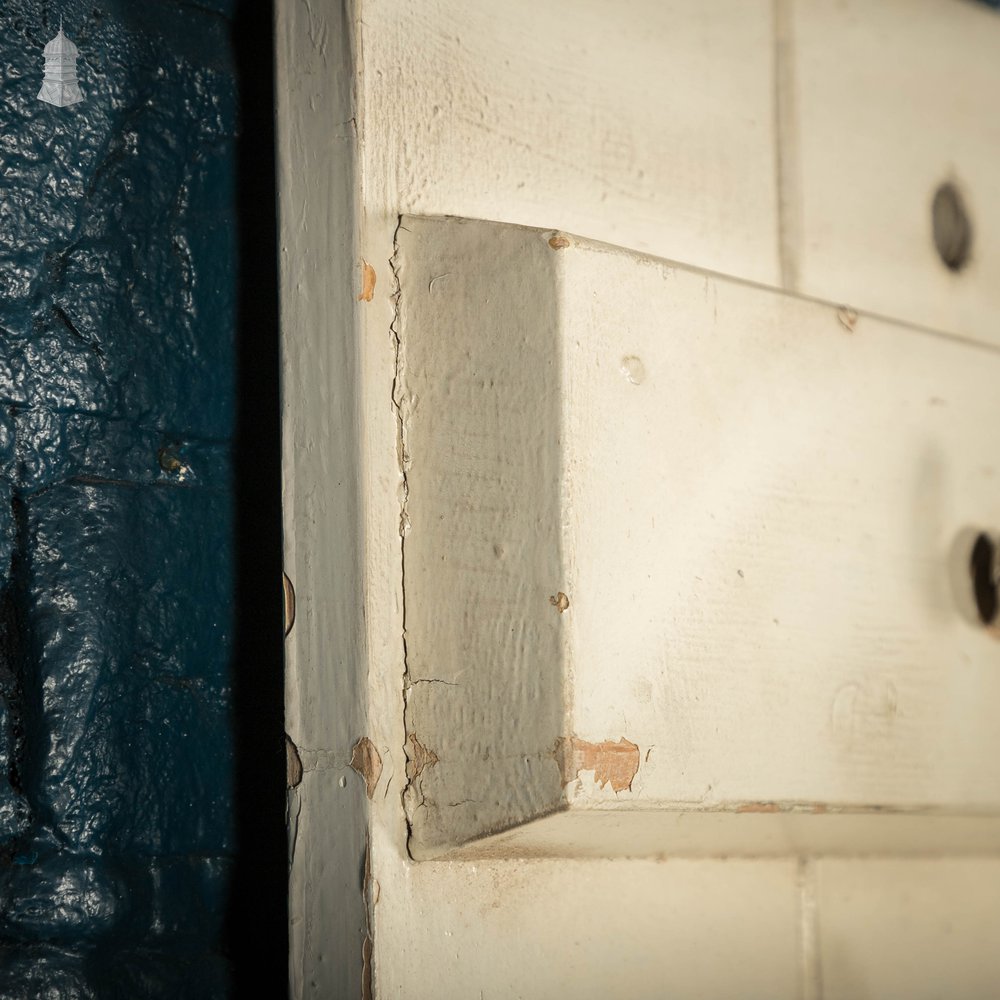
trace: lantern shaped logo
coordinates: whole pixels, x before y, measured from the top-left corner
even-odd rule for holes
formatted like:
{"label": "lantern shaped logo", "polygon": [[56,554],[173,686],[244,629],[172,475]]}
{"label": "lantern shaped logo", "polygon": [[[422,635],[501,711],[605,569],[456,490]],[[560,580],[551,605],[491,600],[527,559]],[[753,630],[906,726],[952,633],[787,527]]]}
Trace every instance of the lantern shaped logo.
{"label": "lantern shaped logo", "polygon": [[78,83],[76,65],[79,52],[75,44],[65,36],[60,22],[59,33],[45,47],[45,72],[42,86],[37,96],[39,100],[61,107],[72,105],[81,102],[84,98]]}

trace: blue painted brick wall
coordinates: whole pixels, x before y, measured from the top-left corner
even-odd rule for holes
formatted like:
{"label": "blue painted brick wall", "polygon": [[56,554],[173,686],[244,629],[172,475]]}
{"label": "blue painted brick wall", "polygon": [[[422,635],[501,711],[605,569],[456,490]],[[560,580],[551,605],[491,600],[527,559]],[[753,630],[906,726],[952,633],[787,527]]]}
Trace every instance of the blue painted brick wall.
{"label": "blue painted brick wall", "polygon": [[37,0],[9,0],[0,11],[0,997],[218,997],[228,994],[229,968],[221,953],[221,922],[234,858],[231,676],[233,563],[230,447],[234,424],[235,192],[237,97],[230,38],[231,4],[68,0],[57,8],[81,53],[79,72],[85,103],[62,109],[38,101],[44,45],[56,32],[57,5]]}

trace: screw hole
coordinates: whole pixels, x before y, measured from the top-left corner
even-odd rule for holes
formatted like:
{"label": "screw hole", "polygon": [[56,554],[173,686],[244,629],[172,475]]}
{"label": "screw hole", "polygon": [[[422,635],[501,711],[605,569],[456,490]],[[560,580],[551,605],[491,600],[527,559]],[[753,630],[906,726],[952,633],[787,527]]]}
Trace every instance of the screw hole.
{"label": "screw hole", "polygon": [[988,626],[993,624],[996,619],[1000,605],[996,575],[996,546],[992,539],[984,533],[980,533],[976,539],[971,552],[969,563],[977,612],[981,623]]}
{"label": "screw hole", "polygon": [[965,266],[969,258],[972,240],[972,227],[964,201],[957,187],[948,181],[939,186],[934,195],[932,206],[932,224],[934,244],[941,260],[949,270],[958,272]]}

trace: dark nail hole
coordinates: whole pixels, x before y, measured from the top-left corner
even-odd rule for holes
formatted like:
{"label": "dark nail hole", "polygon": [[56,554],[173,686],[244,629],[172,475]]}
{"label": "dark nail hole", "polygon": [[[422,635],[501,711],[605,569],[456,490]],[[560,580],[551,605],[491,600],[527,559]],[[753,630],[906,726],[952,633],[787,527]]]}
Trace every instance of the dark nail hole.
{"label": "dark nail hole", "polygon": [[948,181],[939,186],[935,193],[932,205],[932,223],[934,244],[943,263],[951,270],[956,272],[962,269],[969,259],[972,240],[972,226],[962,196],[955,185]]}
{"label": "dark nail hole", "polygon": [[988,535],[980,533],[977,537],[971,553],[969,565],[978,615],[983,625],[992,625],[996,619],[1000,605],[995,570],[996,545]]}

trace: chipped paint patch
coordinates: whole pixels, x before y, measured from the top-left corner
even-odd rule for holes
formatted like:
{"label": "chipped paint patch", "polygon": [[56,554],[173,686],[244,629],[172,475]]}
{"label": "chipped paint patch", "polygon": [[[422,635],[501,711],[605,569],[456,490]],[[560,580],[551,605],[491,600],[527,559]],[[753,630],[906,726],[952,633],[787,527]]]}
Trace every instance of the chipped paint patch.
{"label": "chipped paint patch", "polygon": [[295,788],[300,784],[303,776],[303,767],[301,759],[299,755],[298,749],[290,737],[286,733],[286,775],[288,788]]}
{"label": "chipped paint patch", "polygon": [[564,786],[574,780],[584,771],[594,771],[594,782],[602,788],[609,784],[615,792],[631,790],[632,782],[639,768],[640,760],[639,747],[623,737],[617,741],[606,740],[598,743],[590,742],[573,737],[561,738],[557,741],[555,756],[561,772]]}
{"label": "chipped paint patch", "polygon": [[409,735],[408,742],[409,748],[407,752],[406,775],[409,782],[414,781],[423,771],[427,767],[431,767],[440,761],[436,753],[423,745],[414,733]]}
{"label": "chipped paint patch", "polygon": [[561,614],[569,608],[570,604],[569,600],[566,594],[560,591],[555,595],[549,596],[549,601],[557,610]]}
{"label": "chipped paint patch", "polygon": [[567,248],[571,245],[570,241],[567,237],[560,235],[554,235],[548,240],[548,244],[552,249],[557,250]]}
{"label": "chipped paint patch", "polygon": [[849,332],[854,332],[858,319],[858,312],[851,308],[846,306],[841,306],[837,312],[837,318],[841,325]]}
{"label": "chipped paint patch", "polygon": [[366,261],[362,258],[362,289],[357,297],[357,301],[371,302],[373,298],[376,281],[376,273],[373,267]]}
{"label": "chipped paint patch", "polygon": [[372,799],[383,769],[381,757],[370,739],[366,736],[358,740],[353,749],[350,765],[365,781],[367,795],[370,801]]}
{"label": "chipped paint patch", "polygon": [[776,813],[782,811],[782,807],[779,803],[772,801],[763,801],[759,802],[749,802],[738,805],[735,811],[739,813]]}
{"label": "chipped paint patch", "polygon": [[284,572],[282,575],[283,595],[283,622],[284,636],[287,637],[290,633],[294,624],[296,608],[294,587],[290,579]]}
{"label": "chipped paint patch", "polygon": [[372,892],[373,881],[371,863],[371,846],[370,839],[366,839],[366,844],[364,862],[364,877],[362,891],[365,904],[365,934],[362,946],[362,1000],[372,1000],[373,994],[372,988],[373,984],[372,967],[374,922],[373,918],[374,902]]}

